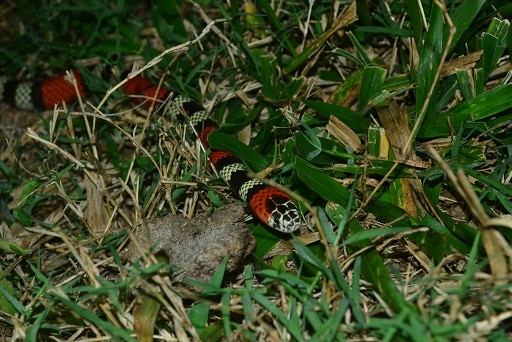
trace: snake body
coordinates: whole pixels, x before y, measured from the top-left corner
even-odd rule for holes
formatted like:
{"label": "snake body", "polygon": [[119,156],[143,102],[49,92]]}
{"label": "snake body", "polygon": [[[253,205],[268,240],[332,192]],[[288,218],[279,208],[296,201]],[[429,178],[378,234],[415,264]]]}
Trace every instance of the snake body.
{"label": "snake body", "polygon": [[[212,163],[223,179],[230,187],[248,206],[253,215],[263,223],[281,232],[289,233],[298,229],[301,224],[299,213],[291,197],[283,191],[275,187],[269,186],[257,179],[248,177],[248,171],[245,166],[236,156],[229,152],[220,150],[211,150],[209,158]],[[0,77],[0,101],[5,102],[22,109],[33,110],[46,110],[53,109],[56,103],[71,103],[77,100],[78,96],[74,86],[65,73],[39,82],[21,82],[5,77]],[[184,96],[179,95],[172,98],[172,104],[169,108],[171,115],[185,113],[198,136],[205,148],[209,147],[208,137],[212,131],[220,129],[217,123],[212,119],[201,105]],[[137,95],[141,98],[157,100],[166,100],[172,92],[165,88],[159,88],[147,79],[141,76],[136,76],[127,80],[122,86],[123,92],[127,95]],[[78,92],[83,96],[87,96],[88,90],[78,69],[71,71],[76,80]]]}

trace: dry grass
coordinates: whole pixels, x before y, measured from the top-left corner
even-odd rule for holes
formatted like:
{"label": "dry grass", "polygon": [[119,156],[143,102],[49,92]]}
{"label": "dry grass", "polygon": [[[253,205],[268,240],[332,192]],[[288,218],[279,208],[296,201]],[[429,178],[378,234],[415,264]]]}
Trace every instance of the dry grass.
{"label": "dry grass", "polygon": [[[374,39],[363,30],[385,20],[364,24],[362,17],[352,28],[357,36],[343,29],[356,18],[350,7],[336,1],[324,13],[318,4],[311,8],[297,4],[297,23],[289,13],[294,6],[279,3],[273,15],[290,21],[275,22],[264,1],[251,13],[251,2],[245,2],[244,35],[238,33],[236,19],[226,20],[221,7],[191,6],[182,23],[194,37],[169,48],[156,23],[143,31],[157,50],[136,72],[150,71],[157,81],[202,100],[229,132],[238,130],[249,114],[243,138],[272,165],[282,162],[272,175],[293,190],[310,226],[295,238],[280,236],[251,221],[258,245],[251,264],[223,280],[222,268],[200,294],[170,286],[170,266],[153,259],[131,266],[118,257],[143,218],[172,214],[193,217],[234,198],[209,167],[204,149],[189,135],[187,125],[165,115],[168,101],[151,110],[133,106],[106,89],[99,98],[83,99],[71,109],[58,108],[39,117],[4,106],[0,149],[2,197],[0,236],[4,239],[0,278],[0,332],[6,340],[66,340],[70,341],[135,340],[134,330],[158,340],[360,340],[509,340],[512,305],[509,286],[511,278],[510,217],[508,134],[511,106],[487,118],[468,116],[463,131],[454,113],[440,137],[431,135],[428,125],[436,127],[429,110],[443,102],[442,112],[457,111],[457,104],[470,102],[460,85],[449,100],[443,98],[455,76],[462,83],[462,72],[476,78],[483,50],[474,48],[472,37],[451,32],[435,59],[434,68],[426,74],[432,82],[421,89],[421,80],[412,81],[422,69],[424,53],[412,38],[386,32]],[[502,52],[483,88],[487,93],[509,87],[510,58]],[[409,12],[392,10],[399,2],[389,0],[374,8],[376,14],[388,13],[401,33],[399,23],[412,20]],[[333,107],[323,107],[326,101],[362,114],[358,123],[343,121]],[[467,39],[468,53],[461,57],[449,46],[458,39]],[[357,128],[364,121],[379,123],[386,135]],[[452,26],[450,12],[440,5],[444,28]],[[422,31],[422,40],[429,41],[432,31]],[[258,29],[262,22],[277,31]],[[4,301],[11,286],[13,300]],[[380,155],[365,152],[377,146]],[[187,59],[192,70],[183,71]]]}

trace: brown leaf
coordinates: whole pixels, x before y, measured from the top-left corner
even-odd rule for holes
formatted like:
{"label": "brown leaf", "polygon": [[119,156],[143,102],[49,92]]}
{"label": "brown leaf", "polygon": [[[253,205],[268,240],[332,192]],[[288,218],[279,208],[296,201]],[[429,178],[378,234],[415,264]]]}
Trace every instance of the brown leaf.
{"label": "brown leaf", "polygon": [[362,145],[360,140],[353,130],[351,129],[345,124],[336,117],[331,115],[328,123],[326,126],[326,130],[332,135],[346,146],[353,150],[357,153],[361,153],[362,149]]}

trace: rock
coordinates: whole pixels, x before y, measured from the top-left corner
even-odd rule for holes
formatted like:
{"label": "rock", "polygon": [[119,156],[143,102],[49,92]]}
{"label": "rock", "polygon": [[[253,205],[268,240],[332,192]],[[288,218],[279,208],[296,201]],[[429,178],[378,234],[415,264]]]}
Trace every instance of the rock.
{"label": "rock", "polygon": [[[176,265],[179,269],[174,276],[173,280],[180,282],[187,278],[207,282],[221,263],[225,256],[229,256],[227,267],[228,273],[236,270],[253,250],[255,246],[255,240],[251,232],[243,221],[244,211],[242,207],[231,204],[219,209],[211,216],[203,215],[190,219],[181,216],[171,215],[152,221],[145,221],[133,235],[145,252],[149,252],[150,248],[156,243],[156,252],[162,251],[169,257],[169,261],[172,265]],[[141,257],[141,251],[134,243],[130,243],[122,254],[123,258],[132,262]]]}

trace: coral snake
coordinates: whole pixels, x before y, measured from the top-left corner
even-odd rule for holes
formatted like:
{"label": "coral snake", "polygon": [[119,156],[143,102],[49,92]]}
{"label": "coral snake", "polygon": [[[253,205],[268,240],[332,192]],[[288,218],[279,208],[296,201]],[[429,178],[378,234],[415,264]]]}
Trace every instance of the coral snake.
{"label": "coral snake", "polygon": [[[299,213],[291,197],[281,190],[263,183],[259,180],[248,177],[246,168],[242,162],[230,152],[219,150],[211,150],[209,158],[212,163],[223,179],[230,187],[248,206],[254,216],[270,227],[282,232],[289,233],[298,229],[301,224]],[[66,75],[62,74],[39,82],[20,82],[4,76],[0,76],[0,101],[7,103],[22,109],[35,110],[48,110],[53,109],[55,105],[62,102],[69,103],[76,101],[78,97],[74,86]],[[209,118],[208,114],[202,106],[186,97],[179,95],[172,99],[172,104],[169,108],[171,115],[186,113],[191,124],[205,148],[209,147],[208,137],[212,131],[219,129],[217,123]],[[172,92],[168,89],[160,88],[142,76],[136,76],[127,80],[122,86],[123,92],[127,95],[140,95],[143,99],[166,100]],[[86,96],[88,92],[79,69],[72,71],[77,82],[78,90],[82,96]]]}

